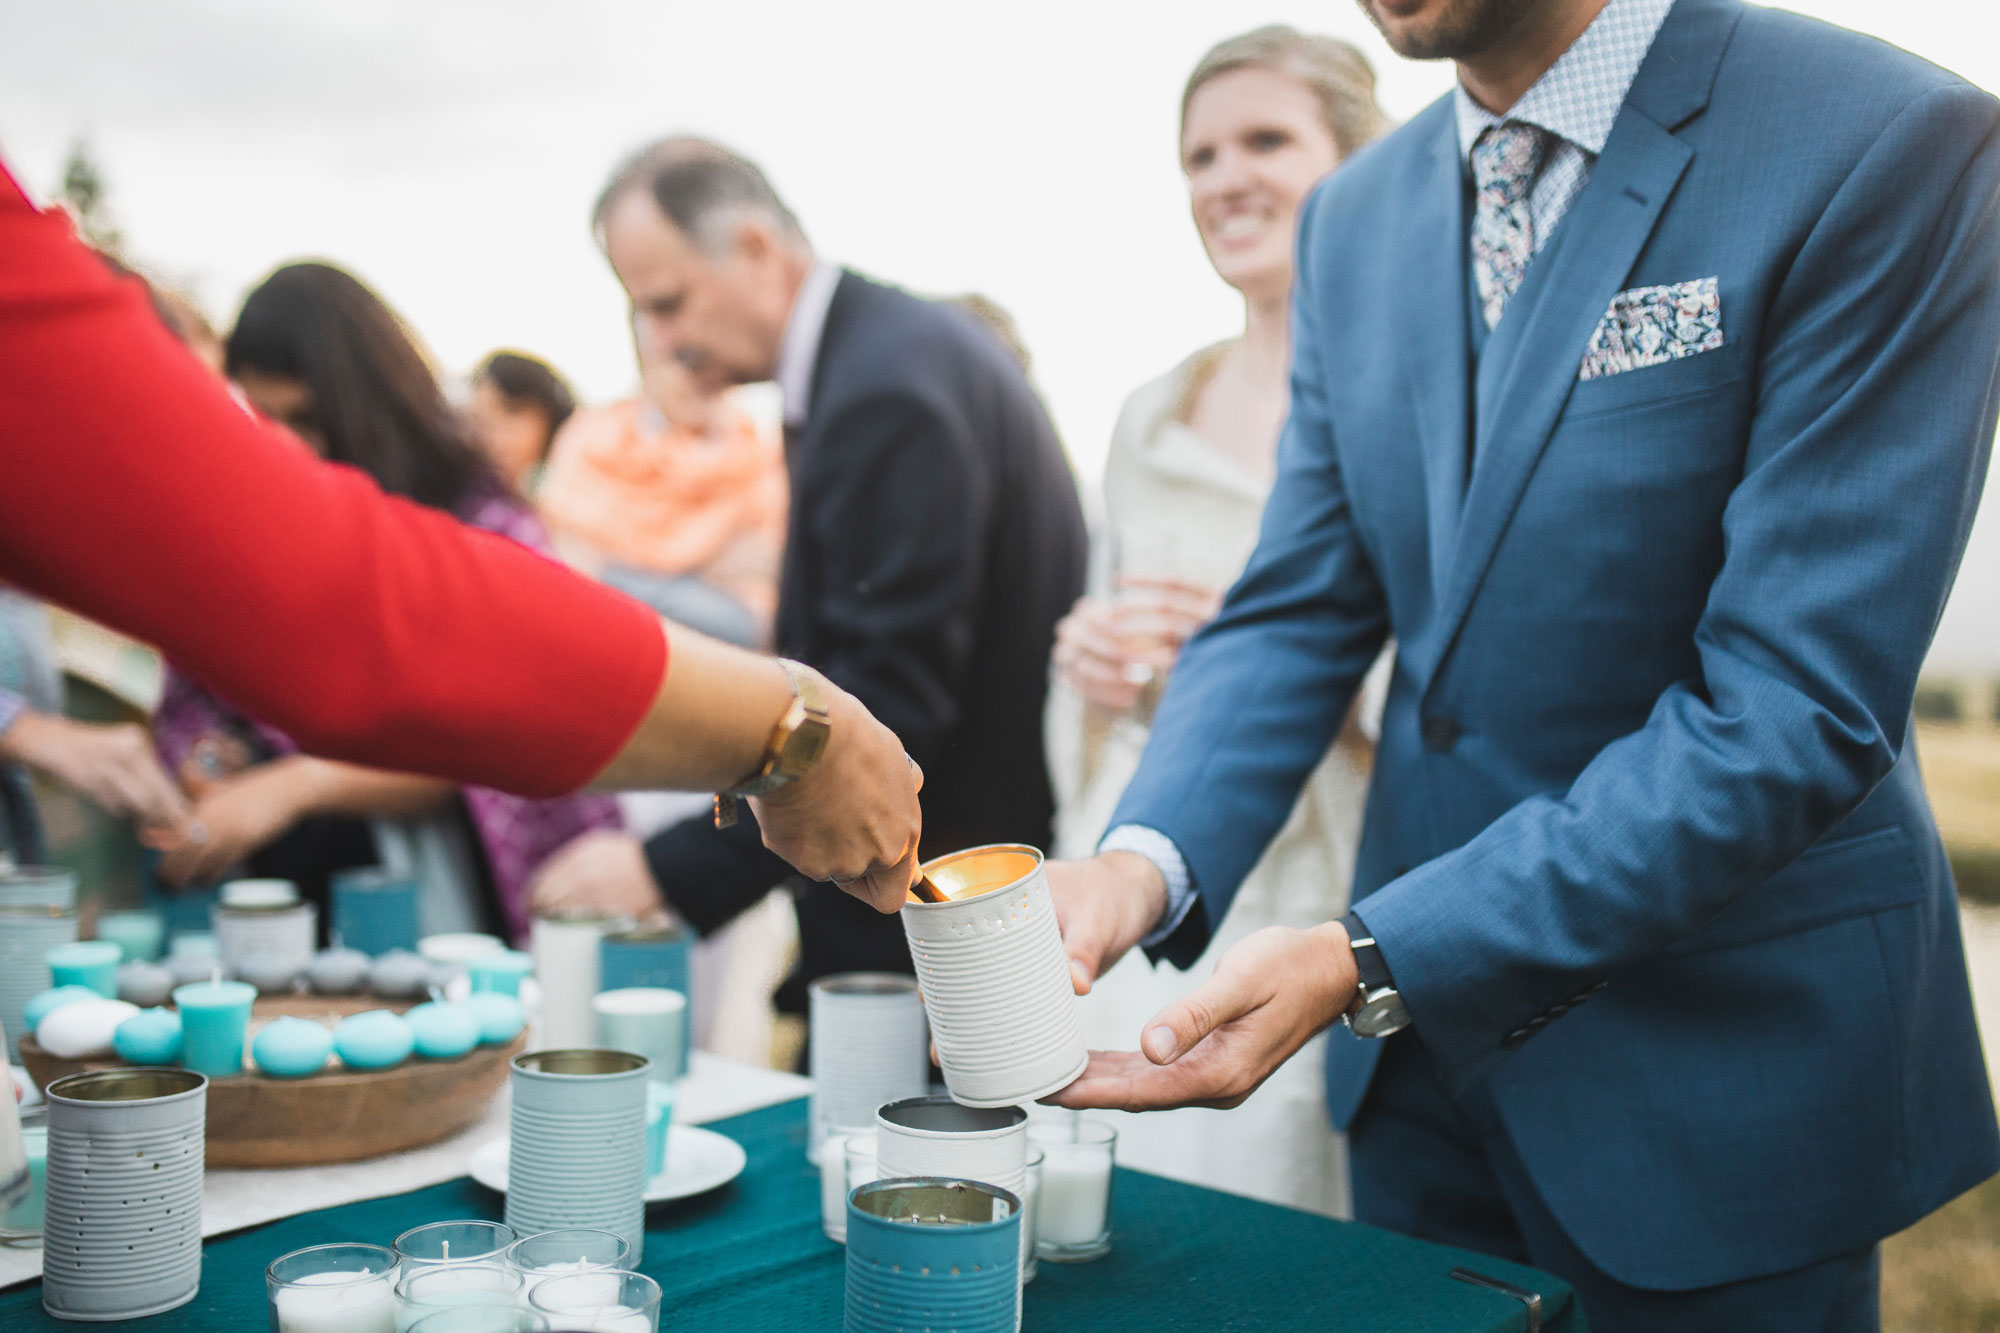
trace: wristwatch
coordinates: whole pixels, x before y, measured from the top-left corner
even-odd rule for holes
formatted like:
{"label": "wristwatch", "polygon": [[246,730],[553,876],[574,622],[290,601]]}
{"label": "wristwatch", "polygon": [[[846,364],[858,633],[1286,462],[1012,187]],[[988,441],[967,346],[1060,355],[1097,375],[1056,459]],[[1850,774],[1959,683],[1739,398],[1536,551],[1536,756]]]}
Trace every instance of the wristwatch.
{"label": "wristwatch", "polygon": [[1341,919],[1348,934],[1356,963],[1359,980],[1356,997],[1339,1019],[1359,1038],[1383,1038],[1410,1025],[1411,1017],[1372,937],[1357,915],[1351,912]]}
{"label": "wristwatch", "polygon": [[787,659],[779,659],[794,690],[791,704],[775,725],[757,770],[740,782],[715,796],[714,821],[716,828],[729,828],[738,821],[737,803],[741,798],[764,795],[806,776],[820,759],[830,738],[830,720],[818,676],[800,663]]}

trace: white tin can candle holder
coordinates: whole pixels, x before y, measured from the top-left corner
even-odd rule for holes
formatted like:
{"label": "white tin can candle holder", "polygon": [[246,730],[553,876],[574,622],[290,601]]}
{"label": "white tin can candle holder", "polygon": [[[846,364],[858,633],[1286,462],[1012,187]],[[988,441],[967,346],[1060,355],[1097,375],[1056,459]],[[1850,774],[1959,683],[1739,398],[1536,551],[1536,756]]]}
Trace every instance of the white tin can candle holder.
{"label": "white tin can candle holder", "polygon": [[1077,1006],[1040,851],[1022,844],[973,848],[927,863],[924,873],[949,896],[944,903],[906,902],[900,912],[946,1084],[954,1100],[971,1107],[1013,1106],[1032,1101],[1074,1082],[1088,1063]]}
{"label": "white tin can candle holder", "polygon": [[589,1047],[594,1040],[595,1020],[591,1003],[602,987],[600,954],[604,935],[628,924],[623,918],[608,917],[535,916],[531,924],[530,952],[541,998],[539,1030],[534,1044],[538,1048],[564,1049]]}
{"label": "white tin can candle holder", "polygon": [[948,1097],[924,1096],[882,1105],[875,1116],[877,1157],[881,1177],[947,1177],[982,1181],[1018,1194],[1025,1180],[1028,1116],[1021,1107],[977,1108],[963,1105]]}
{"label": "white tin can candle holder", "polygon": [[0,906],[0,1024],[10,1057],[16,1051],[20,1039],[25,1033],[24,1013],[28,1000],[52,987],[52,976],[46,956],[49,949],[77,939],[77,917],[72,909],[50,905]]}
{"label": "white tin can candle holder", "polygon": [[646,1167],[647,1088],[652,1066],[645,1057],[629,1052],[594,1049],[532,1051],[513,1058],[511,1076],[512,1099],[505,1222],[522,1236],[576,1227],[614,1232],[627,1242],[635,1265],[643,1256]]}
{"label": "white tin can candle holder", "polygon": [[46,1173],[43,1305],[49,1315],[67,1320],[110,1322],[139,1318],[174,1308],[192,1299],[199,1288],[207,1078],[190,1070],[140,1067],[82,1073],[53,1081],[47,1090],[49,1140]]}
{"label": "white tin can candle holder", "polygon": [[316,949],[318,910],[314,904],[300,899],[296,885],[285,879],[246,879],[224,885],[210,915],[219,958],[226,969],[244,959],[261,955],[296,963],[301,971],[312,962]]}
{"label": "white tin can candle holder", "polygon": [[928,1028],[915,976],[881,972],[856,972],[825,976],[809,986],[810,1026],[809,1072],[813,1082],[806,1156],[817,1162],[821,1142],[833,1126],[872,1125],[877,1110],[886,1103],[924,1095],[929,1087]]}

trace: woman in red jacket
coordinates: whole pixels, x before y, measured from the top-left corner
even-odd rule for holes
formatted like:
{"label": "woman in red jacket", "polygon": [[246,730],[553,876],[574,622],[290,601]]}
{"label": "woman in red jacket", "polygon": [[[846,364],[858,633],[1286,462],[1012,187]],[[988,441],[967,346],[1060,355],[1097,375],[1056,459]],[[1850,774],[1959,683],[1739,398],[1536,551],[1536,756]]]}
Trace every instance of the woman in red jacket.
{"label": "woman in red jacket", "polygon": [[[0,168],[0,578],[158,646],[206,684],[323,756],[548,797],[587,785],[728,789],[764,768],[779,719],[793,711],[794,683],[784,666],[660,622],[641,606],[508,541],[382,492],[363,474],[275,444],[275,430],[251,417],[156,320],[138,283],[114,277],[57,212],[39,212]],[[840,689],[819,680],[831,724],[825,751],[805,776],[754,800],[766,843],[811,878],[837,880],[884,911],[894,910],[914,878],[920,778],[892,734]]]}

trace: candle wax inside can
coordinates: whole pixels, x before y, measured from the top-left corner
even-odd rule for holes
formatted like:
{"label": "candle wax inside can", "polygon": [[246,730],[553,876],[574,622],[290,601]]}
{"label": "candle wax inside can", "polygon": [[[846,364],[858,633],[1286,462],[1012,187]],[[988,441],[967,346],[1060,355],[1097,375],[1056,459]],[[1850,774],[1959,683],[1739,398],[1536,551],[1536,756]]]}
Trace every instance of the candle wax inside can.
{"label": "candle wax inside can", "polygon": [[[954,900],[974,897],[1018,882],[1033,872],[1036,867],[1035,858],[1022,852],[997,851],[966,856],[945,858],[926,869],[929,878],[946,897]],[[911,901],[922,901],[911,895]]]}

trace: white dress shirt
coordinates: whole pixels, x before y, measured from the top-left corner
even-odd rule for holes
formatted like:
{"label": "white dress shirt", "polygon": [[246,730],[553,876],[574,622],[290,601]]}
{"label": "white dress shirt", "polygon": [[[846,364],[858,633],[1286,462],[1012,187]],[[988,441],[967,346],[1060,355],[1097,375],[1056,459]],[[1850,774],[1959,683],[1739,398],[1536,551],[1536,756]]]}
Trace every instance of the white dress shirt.
{"label": "white dress shirt", "polygon": [[820,260],[807,272],[794,301],[779,348],[775,376],[783,401],[783,425],[788,429],[797,429],[805,423],[809,412],[812,383],[828,311],[842,272],[838,266]]}

